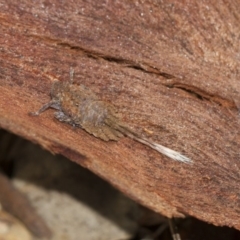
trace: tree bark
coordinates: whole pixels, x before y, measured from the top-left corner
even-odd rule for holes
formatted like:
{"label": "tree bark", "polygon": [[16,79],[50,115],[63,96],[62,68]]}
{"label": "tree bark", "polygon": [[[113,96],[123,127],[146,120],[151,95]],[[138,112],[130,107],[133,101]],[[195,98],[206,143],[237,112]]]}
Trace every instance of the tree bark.
{"label": "tree bark", "polygon": [[[240,230],[240,193],[239,181],[240,155],[239,113],[240,103],[239,44],[240,30],[240,6],[239,1],[184,1],[171,0],[161,1],[130,1],[126,0],[120,1],[60,1],[0,0],[0,126],[34,142],[54,153],[60,153],[104,178],[117,188],[140,203],[168,217],[190,215],[217,225],[226,225]],[[117,142],[103,142],[79,128],[74,128],[55,119],[53,114],[54,110],[50,110],[37,117],[28,116],[28,113],[37,110],[50,99],[49,94],[53,81],[69,81],[69,70],[72,66],[75,71],[74,82],[88,87],[101,99],[114,106],[127,124],[135,131],[155,142],[182,153],[193,160],[193,164],[186,164],[175,161],[129,138],[123,138]]]}

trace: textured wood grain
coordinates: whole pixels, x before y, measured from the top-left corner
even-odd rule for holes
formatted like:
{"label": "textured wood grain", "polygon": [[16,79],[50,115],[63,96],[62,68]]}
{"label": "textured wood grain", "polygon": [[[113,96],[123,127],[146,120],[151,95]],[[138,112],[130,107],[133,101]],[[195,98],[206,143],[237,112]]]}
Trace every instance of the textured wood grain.
{"label": "textured wood grain", "polygon": [[[104,178],[126,194],[148,207],[169,217],[176,216],[190,215],[217,225],[227,225],[240,229],[240,210],[239,179],[240,157],[239,110],[240,106],[239,41],[240,30],[239,19],[240,6],[239,1],[235,0],[230,3],[223,1],[132,1],[36,1],[0,1],[0,126],[39,144],[52,152],[61,153]],[[52,111],[45,112],[40,118],[33,118],[27,113],[37,109],[50,100],[49,93],[53,80],[68,81],[70,66],[75,69],[74,81],[78,84],[83,84],[93,91],[99,98],[112,104],[130,127],[158,143],[180,152],[192,159],[195,164],[189,165],[175,162],[128,138],[124,138],[117,142],[105,142],[97,139],[80,129],[75,129],[54,119]]]}

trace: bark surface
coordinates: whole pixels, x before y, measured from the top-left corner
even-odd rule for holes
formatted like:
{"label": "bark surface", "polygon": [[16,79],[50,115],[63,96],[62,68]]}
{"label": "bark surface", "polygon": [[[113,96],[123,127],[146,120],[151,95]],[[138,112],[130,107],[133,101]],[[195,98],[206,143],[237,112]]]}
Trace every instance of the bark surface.
{"label": "bark surface", "polygon": [[[152,1],[112,1],[58,1],[0,0],[0,126],[12,132],[39,144],[53,153],[59,153],[98,174],[126,194],[142,204],[169,217],[190,215],[214,224],[231,226],[240,229],[240,189],[239,184],[240,152],[239,116],[240,100],[239,47],[240,27],[240,1],[234,0],[230,2],[213,0],[209,1]],[[39,109],[42,105],[50,100],[49,94],[53,81],[69,81],[69,71],[71,66],[75,71],[74,82],[88,87],[101,99],[114,106],[127,124],[135,131],[157,143],[180,152],[193,160],[193,164],[178,163],[129,138],[123,138],[117,142],[105,142],[92,136],[84,131],[54,119],[54,110],[50,110],[37,117],[29,116],[28,113]]]}

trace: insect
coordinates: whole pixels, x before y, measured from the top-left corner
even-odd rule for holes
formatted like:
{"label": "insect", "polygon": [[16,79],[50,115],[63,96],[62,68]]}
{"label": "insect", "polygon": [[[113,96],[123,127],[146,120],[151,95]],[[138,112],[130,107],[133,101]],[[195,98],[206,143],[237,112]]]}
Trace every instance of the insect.
{"label": "insect", "polygon": [[[113,140],[118,141],[121,137],[126,136],[148,146],[162,154],[167,156],[174,160],[189,164],[192,160],[180,153],[156,143],[141,136],[133,131],[124,123],[118,118],[114,109],[110,104],[100,100],[93,92],[84,86],[73,84],[72,80],[69,82],[62,82],[58,81],[53,83],[51,90],[51,101],[44,105],[37,111],[30,114],[37,116],[49,108],[53,108],[57,110],[54,115],[59,121],[68,123],[73,126],[80,127],[92,135],[105,141]],[[70,71],[70,77],[73,78],[73,71]]]}

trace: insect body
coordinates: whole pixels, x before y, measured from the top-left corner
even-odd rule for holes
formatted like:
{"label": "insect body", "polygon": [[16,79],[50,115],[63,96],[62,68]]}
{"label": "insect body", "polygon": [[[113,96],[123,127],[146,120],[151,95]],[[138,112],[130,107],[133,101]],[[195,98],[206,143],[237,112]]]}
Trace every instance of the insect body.
{"label": "insect body", "polygon": [[109,104],[103,101],[99,100],[97,96],[91,91],[85,87],[80,85],[76,85],[68,82],[55,82],[52,87],[51,92],[51,96],[52,100],[34,113],[31,115],[38,115],[50,107],[56,109],[55,116],[59,121],[68,123],[74,126],[80,127],[96,137],[106,141],[113,140],[118,141],[122,136],[127,136],[150,147],[159,152],[175,160],[186,163],[192,162],[189,158],[175,151],[161,145],[153,142],[141,136],[133,131],[117,117],[113,107]]}

